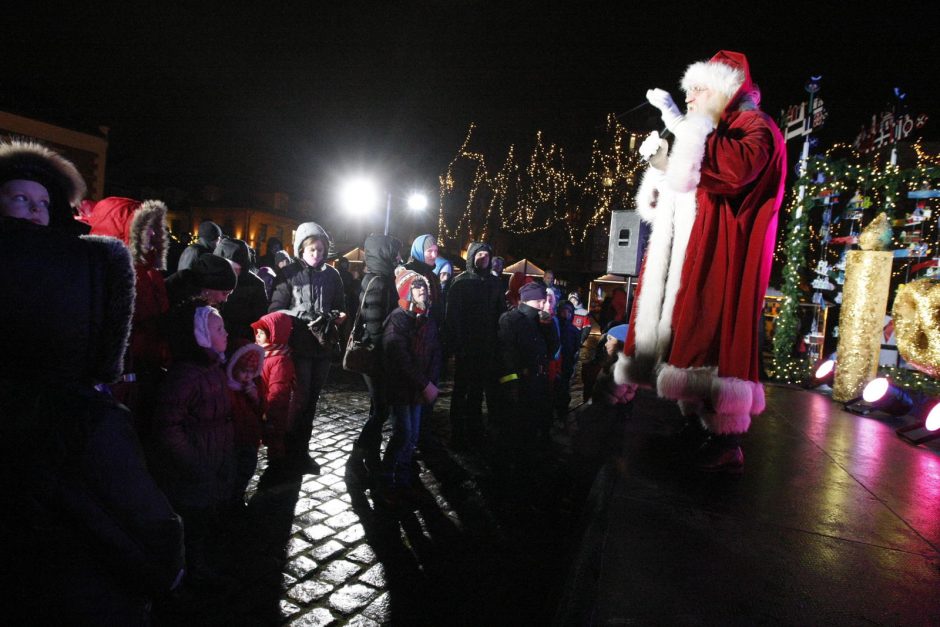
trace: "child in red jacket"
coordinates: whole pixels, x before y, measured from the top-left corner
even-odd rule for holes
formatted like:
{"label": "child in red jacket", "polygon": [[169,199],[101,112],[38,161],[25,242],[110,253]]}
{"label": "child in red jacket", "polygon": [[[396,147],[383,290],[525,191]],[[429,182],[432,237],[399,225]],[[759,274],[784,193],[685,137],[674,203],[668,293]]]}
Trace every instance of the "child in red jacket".
{"label": "child in red jacket", "polygon": [[264,349],[265,357],[262,370],[262,377],[266,390],[266,417],[262,437],[267,449],[268,467],[275,469],[283,466],[286,458],[285,437],[290,428],[290,406],[295,383],[295,369],[288,344],[293,324],[292,317],[283,311],[277,311],[264,316],[251,325],[255,332],[256,344]]}
{"label": "child in red jacket", "polygon": [[232,508],[237,511],[244,507],[244,493],[257,467],[257,457],[262,435],[262,427],[265,405],[265,387],[261,375],[265,357],[263,348],[253,343],[245,343],[232,354],[227,365],[228,386],[231,397],[235,448],[235,476],[230,503]]}

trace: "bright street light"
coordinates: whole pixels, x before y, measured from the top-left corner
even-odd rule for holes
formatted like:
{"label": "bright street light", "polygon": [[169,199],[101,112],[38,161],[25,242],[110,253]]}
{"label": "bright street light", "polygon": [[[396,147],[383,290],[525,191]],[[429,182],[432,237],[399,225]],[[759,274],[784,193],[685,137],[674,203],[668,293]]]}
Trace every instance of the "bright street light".
{"label": "bright street light", "polygon": [[[378,205],[380,196],[378,187],[372,179],[365,177],[357,177],[346,181],[341,187],[339,197],[342,209],[357,216],[362,216],[372,212]],[[407,199],[408,208],[413,212],[422,211],[428,207],[428,199],[423,193],[413,192]],[[392,200],[392,192],[385,192],[387,196],[386,209],[385,234],[388,235]]]}
{"label": "bright street light", "polygon": [[408,199],[408,207],[413,211],[422,211],[428,207],[428,201],[427,196],[419,192],[415,192],[410,195]]}
{"label": "bright street light", "polygon": [[347,181],[340,190],[340,198],[341,204],[345,210],[358,215],[362,215],[367,213],[374,209],[378,204],[379,200],[379,195],[375,184],[372,180],[365,178],[357,178]]}

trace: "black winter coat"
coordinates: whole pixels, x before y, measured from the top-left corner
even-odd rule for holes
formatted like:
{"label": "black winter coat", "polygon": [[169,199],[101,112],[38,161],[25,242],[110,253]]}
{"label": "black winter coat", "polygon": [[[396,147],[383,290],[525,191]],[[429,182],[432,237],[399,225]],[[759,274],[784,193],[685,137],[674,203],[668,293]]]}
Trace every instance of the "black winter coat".
{"label": "black winter coat", "polygon": [[196,243],[189,246],[184,250],[180,257],[176,269],[176,273],[177,271],[190,268],[192,265],[201,255],[214,252],[213,248],[209,246],[205,240],[199,239]]}
{"label": "black winter coat", "polygon": [[11,570],[6,580],[4,611],[8,616],[29,617],[30,624],[146,624],[150,598],[170,591],[184,564],[182,523],[147,470],[128,409],[85,384],[41,388],[24,382],[0,381],[0,406],[4,417],[0,424],[0,465],[4,476],[10,478],[0,495],[0,545],[4,561]]}
{"label": "black winter coat", "polygon": [[391,405],[418,405],[423,404],[421,393],[429,382],[437,381],[440,373],[442,358],[436,323],[429,317],[404,310],[399,307],[392,311],[385,323],[382,342],[383,352],[383,363],[387,385],[387,402]]}
{"label": "black winter coat", "polygon": [[397,306],[398,297],[394,274],[401,247],[401,241],[392,236],[372,234],[366,239],[364,245],[365,261],[367,271],[361,282],[361,292],[359,298],[362,305],[360,313],[360,324],[363,328],[362,335],[363,339],[375,347],[381,348],[384,321]]}
{"label": "black winter coat", "polygon": [[447,296],[445,341],[448,351],[460,357],[484,359],[484,364],[492,358],[496,348],[496,340],[499,317],[505,310],[505,298],[497,278],[490,273],[489,269],[477,270],[472,264],[472,260],[478,251],[491,249],[485,244],[475,243],[470,246],[467,256],[469,269],[457,276],[452,282]]}
{"label": "black winter coat", "polygon": [[268,312],[268,301],[263,280],[255,274],[243,267],[235,289],[225,302],[219,308],[224,320],[226,329],[230,336],[230,343],[234,337],[254,341],[254,333],[250,326],[254,322],[258,320]]}
{"label": "black winter coat", "polygon": [[540,323],[538,310],[522,303],[517,308],[503,314],[499,320],[499,348],[500,362],[498,373],[501,381],[515,375],[520,385],[520,398],[532,402],[544,402],[548,393],[548,364],[552,355],[557,352],[559,345],[558,335],[553,323]]}
{"label": "black winter coat", "polygon": [[377,347],[381,347],[384,321],[388,316],[398,305],[398,296],[393,277],[368,273],[362,279],[362,306],[359,313],[362,327],[362,338],[368,343]]}
{"label": "black winter coat", "polygon": [[198,509],[215,506],[229,498],[234,469],[234,436],[231,402],[228,389],[226,373],[218,363],[204,364],[178,360],[170,369],[162,387],[154,418],[154,435],[155,443],[153,471],[170,500],[177,508]]}
{"label": "black winter coat", "polygon": [[311,267],[301,260],[297,260],[285,267],[283,273],[283,279],[275,287],[268,313],[283,310],[303,323],[295,324],[291,339],[291,346],[296,356],[311,356],[319,354],[321,350],[316,340],[306,327],[305,323],[316,319],[320,313],[327,313],[335,310],[345,312],[345,296],[342,280],[336,269],[324,263],[318,268]]}

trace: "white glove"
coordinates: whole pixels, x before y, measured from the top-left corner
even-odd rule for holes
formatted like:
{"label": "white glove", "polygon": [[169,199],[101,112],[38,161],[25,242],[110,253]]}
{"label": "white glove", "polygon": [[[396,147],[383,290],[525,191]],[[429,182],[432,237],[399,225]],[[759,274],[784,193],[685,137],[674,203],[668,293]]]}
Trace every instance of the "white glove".
{"label": "white glove", "polygon": [[655,88],[647,91],[646,95],[648,102],[660,110],[662,119],[667,129],[673,131],[675,127],[684,117],[674,102],[670,94],[662,89]]}
{"label": "white glove", "polygon": [[659,136],[658,132],[654,131],[644,141],[639,148],[638,152],[644,160],[648,162],[653,167],[664,171],[667,165],[668,145],[667,141],[663,139]]}
{"label": "white glove", "polygon": [[653,131],[643,142],[639,147],[638,152],[644,161],[649,161],[652,156],[656,154],[660,148],[661,139],[657,131]]}

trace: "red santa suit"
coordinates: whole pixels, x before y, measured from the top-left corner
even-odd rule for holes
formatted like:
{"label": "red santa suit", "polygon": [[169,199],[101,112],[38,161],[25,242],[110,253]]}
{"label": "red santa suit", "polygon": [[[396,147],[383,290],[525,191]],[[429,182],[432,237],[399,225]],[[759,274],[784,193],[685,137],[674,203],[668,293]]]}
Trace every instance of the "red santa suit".
{"label": "red santa suit", "polygon": [[770,273],[779,207],[783,199],[786,161],[784,139],[771,118],[757,109],[759,95],[751,80],[744,54],[720,51],[712,60],[690,65],[681,84],[686,92],[703,85],[731,96],[716,126],[711,116],[690,112],[674,129],[675,138],[665,171],[650,167],[640,185],[637,197],[638,212],[652,227],[624,350],[615,372],[617,381],[654,385],[661,397],[679,401],[685,414],[698,413],[710,431],[723,435],[747,432],[751,418],[764,410],[764,389],[758,381],[758,321]]}

